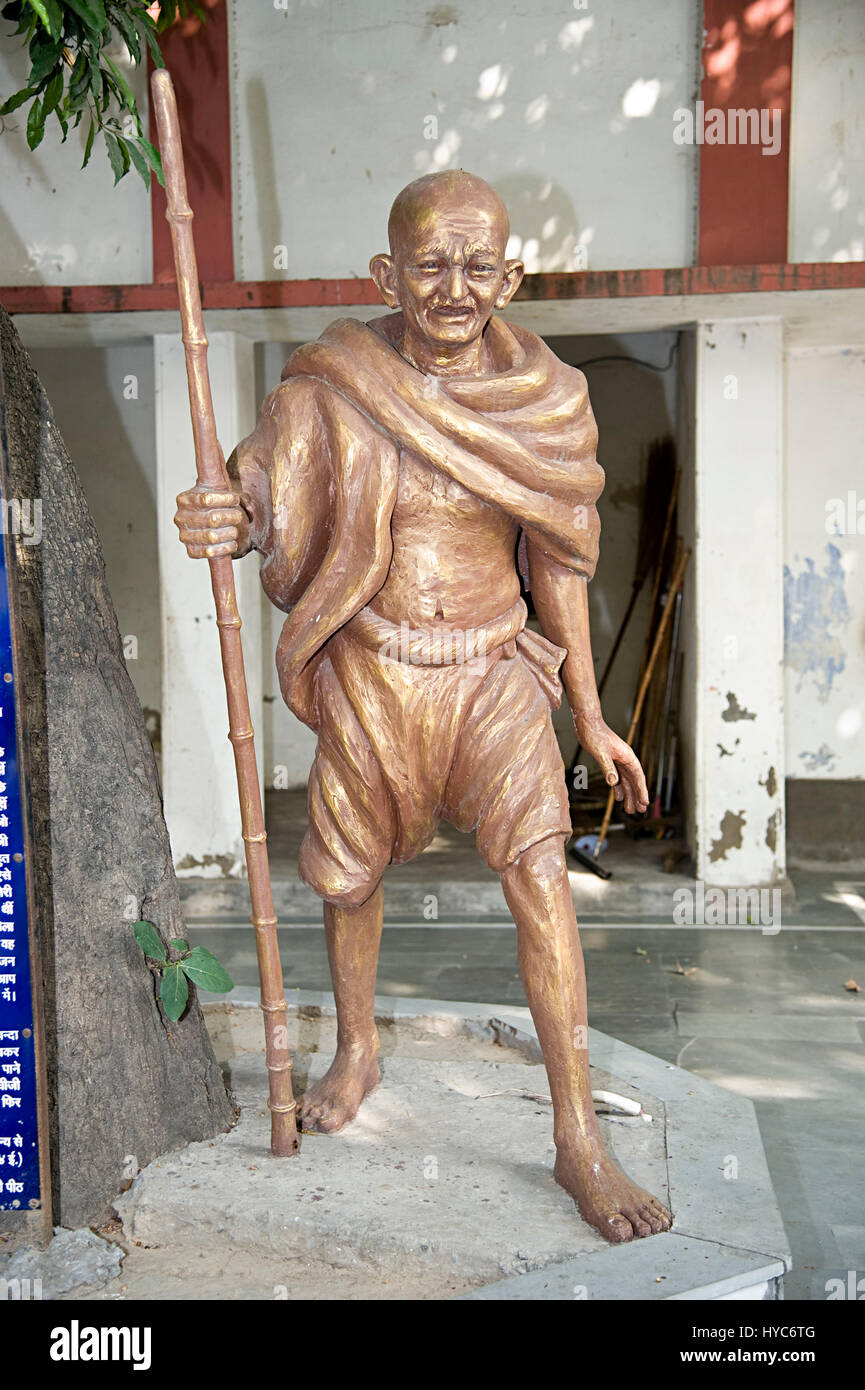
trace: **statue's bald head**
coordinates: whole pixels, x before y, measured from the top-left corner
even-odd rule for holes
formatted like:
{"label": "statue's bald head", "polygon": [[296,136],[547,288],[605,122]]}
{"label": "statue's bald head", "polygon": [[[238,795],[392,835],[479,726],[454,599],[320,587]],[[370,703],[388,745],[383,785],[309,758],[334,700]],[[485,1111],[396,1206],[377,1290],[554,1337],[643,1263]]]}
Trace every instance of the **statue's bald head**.
{"label": "statue's bald head", "polygon": [[438,172],[422,176],[404,187],[393,202],[388,221],[388,232],[391,254],[396,258],[407,241],[415,243],[430,233],[442,216],[454,211],[465,213],[469,210],[485,223],[504,249],[509,236],[509,216],[502,199],[486,181],[468,172],[458,170]]}
{"label": "statue's bald head", "polygon": [[416,361],[430,353],[431,370],[438,370],[450,355],[457,355],[469,344],[478,344],[494,310],[504,308],[516,291],[524,270],[522,262],[505,258],[510,226],[507,211],[499,195],[483,179],[463,171],[445,171],[417,178],[399,193],[391,209],[388,226],[390,254],[378,253],[370,261],[370,272],[387,306],[402,309],[405,340]]}

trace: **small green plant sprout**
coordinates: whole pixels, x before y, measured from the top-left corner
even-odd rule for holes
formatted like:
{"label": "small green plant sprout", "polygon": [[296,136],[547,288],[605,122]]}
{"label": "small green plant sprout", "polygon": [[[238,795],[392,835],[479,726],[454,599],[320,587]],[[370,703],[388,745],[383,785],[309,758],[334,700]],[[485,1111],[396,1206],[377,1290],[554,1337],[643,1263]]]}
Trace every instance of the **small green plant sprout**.
{"label": "small green plant sprout", "polygon": [[171,939],[169,945],[180,954],[176,960],[169,959],[164,945],[153,924],[147,921],[138,921],[133,924],[135,938],[156,973],[161,975],[160,998],[166,1017],[173,1022],[179,1021],[187,1007],[189,993],[188,980],[213,993],[226,993],[234,987],[234,982],[214,955],[204,947],[198,946],[190,949],[188,942],[181,938]]}

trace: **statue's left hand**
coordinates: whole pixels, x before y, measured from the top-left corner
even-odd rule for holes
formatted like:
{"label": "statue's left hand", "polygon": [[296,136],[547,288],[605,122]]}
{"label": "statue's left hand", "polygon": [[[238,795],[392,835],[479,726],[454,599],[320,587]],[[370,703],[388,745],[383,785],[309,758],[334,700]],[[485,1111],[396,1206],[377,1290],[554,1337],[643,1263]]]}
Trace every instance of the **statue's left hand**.
{"label": "statue's left hand", "polygon": [[607,725],[601,716],[597,715],[576,720],[576,732],[582,748],[594,758],[604,775],[608,786],[613,788],[615,799],[623,803],[624,811],[629,814],[643,813],[648,809],[649,799],[645,777],[639,761],[632,749],[616,734]]}

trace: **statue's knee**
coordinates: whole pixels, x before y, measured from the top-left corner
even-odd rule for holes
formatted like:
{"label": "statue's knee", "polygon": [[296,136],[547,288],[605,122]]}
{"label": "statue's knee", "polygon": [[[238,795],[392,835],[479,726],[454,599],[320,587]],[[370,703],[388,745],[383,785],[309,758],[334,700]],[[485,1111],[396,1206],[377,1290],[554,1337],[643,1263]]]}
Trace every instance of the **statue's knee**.
{"label": "statue's knee", "polygon": [[567,879],[567,866],[564,854],[563,836],[555,835],[535,842],[522,851],[504,870],[503,878],[530,878],[539,887],[546,892],[552,892],[561,885],[563,878]]}
{"label": "statue's knee", "polygon": [[330,884],[325,891],[318,890],[325,903],[332,907],[345,910],[356,909],[364,906],[373,895],[378,887],[380,879],[371,884],[367,883],[340,886],[336,887]]}
{"label": "statue's knee", "polygon": [[358,872],[350,874],[336,858],[325,852],[320,838],[308,832],[301,846],[298,864],[300,877],[326,903],[336,908],[349,909],[361,907],[375,892],[381,880],[384,865],[379,862],[361,866]]}

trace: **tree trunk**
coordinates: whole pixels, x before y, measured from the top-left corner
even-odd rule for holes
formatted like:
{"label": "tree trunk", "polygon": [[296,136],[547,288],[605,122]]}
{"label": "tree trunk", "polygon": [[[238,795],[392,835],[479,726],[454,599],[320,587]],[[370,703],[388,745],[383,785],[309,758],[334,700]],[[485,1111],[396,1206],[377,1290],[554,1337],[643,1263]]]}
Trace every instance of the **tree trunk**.
{"label": "tree trunk", "polygon": [[157,770],[138,699],[124,664],[117,620],[106,584],[101,548],[80,484],[41,384],[8,316],[0,307],[10,497],[42,501],[42,544],[12,543],[9,558],[17,581],[20,650],[19,701],[27,699],[35,920],[41,943],[55,1223],[71,1226],[99,1224],[128,1177],[163,1151],[225,1131],[235,1116],[192,987],[190,1007],[179,1024],[167,1021],[157,999],[158,984],[132,934],[134,919],[153,921],[164,941],[183,936],[183,919],[163,815]]}

